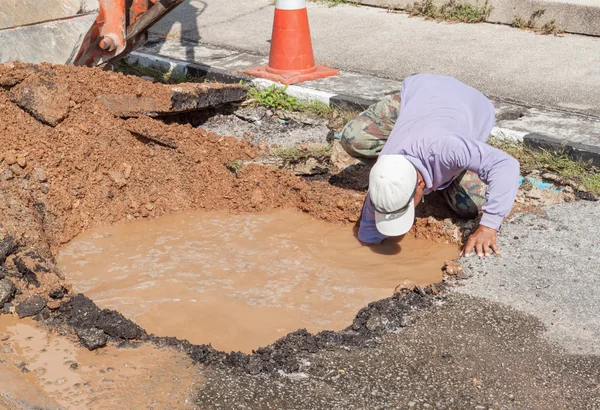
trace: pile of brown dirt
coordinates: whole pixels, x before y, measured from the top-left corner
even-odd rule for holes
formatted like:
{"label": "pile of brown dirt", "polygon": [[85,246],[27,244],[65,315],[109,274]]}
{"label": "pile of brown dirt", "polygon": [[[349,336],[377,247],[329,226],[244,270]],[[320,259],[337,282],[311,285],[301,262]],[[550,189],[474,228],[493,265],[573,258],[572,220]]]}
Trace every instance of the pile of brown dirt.
{"label": "pile of brown dirt", "polygon": [[[160,121],[146,117],[125,120],[115,116],[96,98],[100,95],[115,94],[169,97],[163,85],[149,83],[139,78],[87,68],[15,65],[3,65],[0,70],[0,84],[4,84],[4,91],[0,93],[0,138],[3,142],[0,175],[3,200],[9,202],[0,211],[0,217],[6,229],[18,239],[19,243],[56,249],[86,228],[132,218],[158,216],[167,212],[193,208],[238,212],[257,211],[282,207],[295,207],[327,221],[338,222],[356,221],[362,201],[361,194],[331,186],[323,182],[307,183],[286,172],[263,166],[251,165],[233,173],[230,164],[237,160],[247,160],[259,155],[250,143],[223,137],[184,125],[166,125]],[[40,81],[52,82],[56,100],[70,101],[67,117],[53,127],[41,123],[11,101],[18,83]],[[176,142],[176,149],[150,142],[127,130],[140,129]]]}

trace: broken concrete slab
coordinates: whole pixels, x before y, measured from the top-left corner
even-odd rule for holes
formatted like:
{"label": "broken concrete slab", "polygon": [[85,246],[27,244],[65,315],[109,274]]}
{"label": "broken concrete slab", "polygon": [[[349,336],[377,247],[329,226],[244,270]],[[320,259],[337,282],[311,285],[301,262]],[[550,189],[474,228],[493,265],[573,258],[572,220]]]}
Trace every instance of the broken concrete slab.
{"label": "broken concrete slab", "polygon": [[593,202],[580,201],[546,207],[543,214],[533,213],[519,214],[503,225],[499,240],[502,256],[483,259],[472,257],[462,259],[464,271],[474,276],[455,291],[503,303],[538,317],[546,326],[548,336],[559,343],[570,353],[600,355],[600,279],[597,266],[600,259],[600,226],[597,222],[600,217],[600,206]]}
{"label": "broken concrete slab", "polygon": [[47,78],[42,78],[34,76],[25,80],[11,89],[10,95],[11,101],[27,112],[42,123],[55,127],[67,117],[70,109],[70,96],[68,92],[57,92],[57,87],[54,83],[52,78],[55,73],[48,72]]}
{"label": "broken concrete slab", "polygon": [[186,83],[175,86],[170,86],[171,97],[169,101],[157,98],[140,97],[133,95],[102,95],[97,98],[110,110],[116,115],[124,118],[137,117],[141,115],[158,116],[195,111],[224,104],[244,100],[247,95],[247,87],[241,85],[229,84]]}
{"label": "broken concrete slab", "polygon": [[46,306],[46,300],[42,296],[34,295],[36,296],[31,296],[22,302],[17,306],[15,310],[19,318],[23,318],[33,316],[37,314],[43,310]]}

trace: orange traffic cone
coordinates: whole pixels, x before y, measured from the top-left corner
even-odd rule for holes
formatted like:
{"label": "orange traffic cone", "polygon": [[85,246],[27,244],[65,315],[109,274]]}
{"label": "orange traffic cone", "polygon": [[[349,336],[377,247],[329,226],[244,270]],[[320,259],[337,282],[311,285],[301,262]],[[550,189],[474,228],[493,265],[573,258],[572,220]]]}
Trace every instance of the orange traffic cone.
{"label": "orange traffic cone", "polygon": [[275,81],[284,84],[293,84],[314,79],[338,75],[339,71],[315,64],[312,45],[307,11],[305,0],[277,0],[276,3],[269,62],[268,66],[262,66],[249,68],[244,71],[246,74]]}

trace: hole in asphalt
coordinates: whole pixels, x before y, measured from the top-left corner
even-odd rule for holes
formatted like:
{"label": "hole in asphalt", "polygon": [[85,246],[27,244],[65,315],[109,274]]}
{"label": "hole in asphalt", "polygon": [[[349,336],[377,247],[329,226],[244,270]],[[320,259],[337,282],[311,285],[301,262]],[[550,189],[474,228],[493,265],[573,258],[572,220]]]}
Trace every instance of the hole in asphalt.
{"label": "hole in asphalt", "polygon": [[197,344],[210,343],[219,350],[250,352],[300,328],[313,332],[324,330],[340,330],[350,325],[357,312],[370,302],[391,296],[395,287],[407,279],[421,285],[441,281],[443,261],[456,257],[457,247],[407,237],[375,248],[361,246],[355,237],[352,226],[341,226],[319,221],[297,211],[282,210],[271,213],[244,215],[193,211],[174,214],[151,220],[144,219],[86,231],[61,249],[58,263],[75,290],[86,294],[102,308],[115,309],[147,330],[159,336],[176,336]]}

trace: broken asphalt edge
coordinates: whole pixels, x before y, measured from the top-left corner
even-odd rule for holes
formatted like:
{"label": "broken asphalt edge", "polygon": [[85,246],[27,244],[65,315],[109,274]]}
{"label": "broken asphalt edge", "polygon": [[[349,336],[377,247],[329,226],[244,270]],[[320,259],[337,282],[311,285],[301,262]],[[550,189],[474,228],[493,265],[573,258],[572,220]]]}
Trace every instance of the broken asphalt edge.
{"label": "broken asphalt edge", "polygon": [[[281,87],[286,87],[285,93],[302,101],[315,101],[330,106],[344,109],[361,111],[378,101],[348,94],[337,94],[297,85],[285,86],[275,82],[268,80],[251,77],[243,74],[206,65],[179,60],[169,57],[136,51],[129,54],[126,61],[146,67],[178,73],[210,81],[231,84],[243,83],[261,89],[265,89],[272,86]],[[595,167],[600,167],[600,146],[591,145],[565,139],[555,135],[547,135],[542,131],[538,132],[524,131],[503,126],[497,124],[492,130],[491,135],[497,139],[521,142],[532,148],[560,150],[577,160],[591,162]],[[512,102],[507,102],[497,98],[489,97],[496,105],[513,106],[517,108],[535,108]],[[572,113],[573,117],[579,117],[577,113]],[[559,111],[568,115],[567,111]],[[501,116],[497,115],[499,121]]]}

